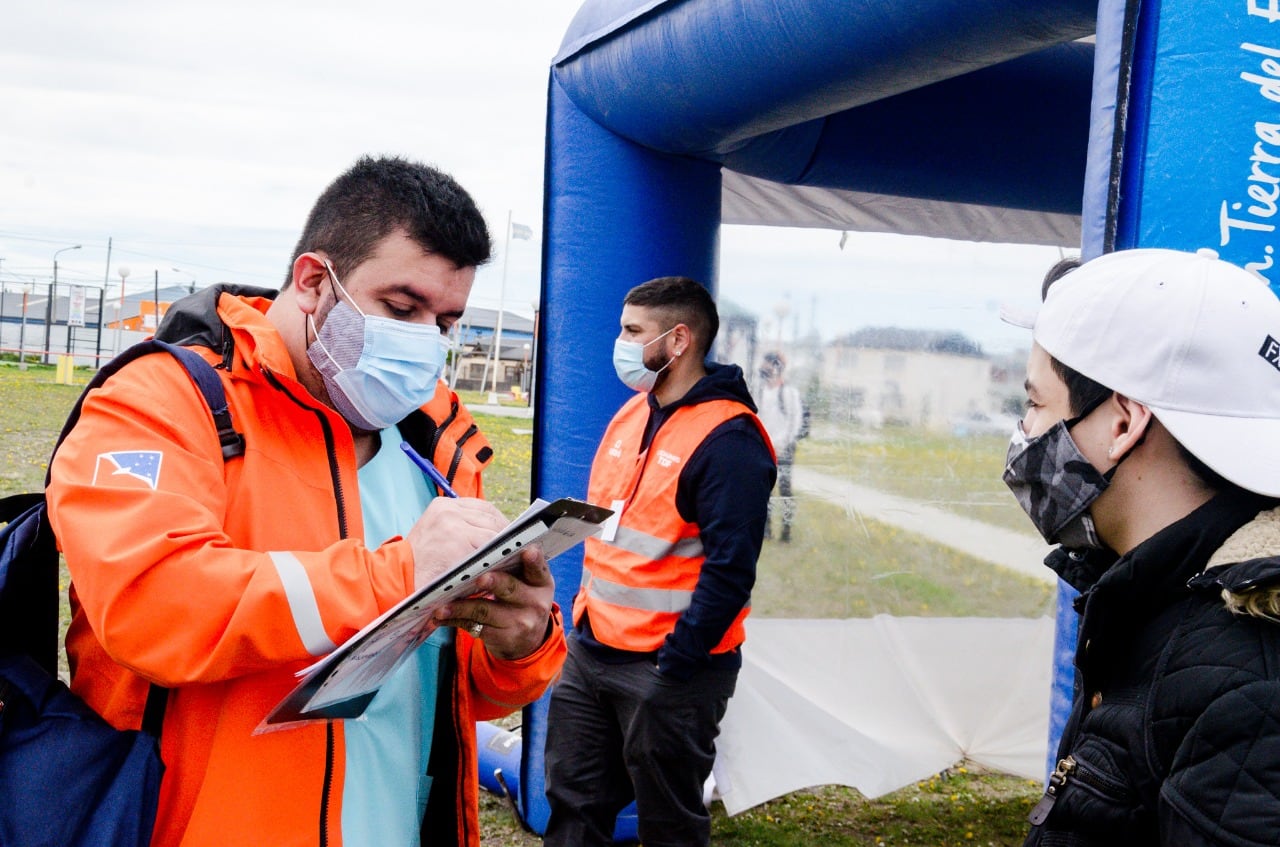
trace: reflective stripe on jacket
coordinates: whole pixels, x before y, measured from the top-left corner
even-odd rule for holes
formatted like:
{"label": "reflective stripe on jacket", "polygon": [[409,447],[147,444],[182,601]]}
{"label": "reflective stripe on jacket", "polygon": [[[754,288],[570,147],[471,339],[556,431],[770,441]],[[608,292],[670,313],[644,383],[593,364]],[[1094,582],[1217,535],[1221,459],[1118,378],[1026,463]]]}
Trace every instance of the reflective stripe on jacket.
{"label": "reflective stripe on jacket", "polygon": [[[627,402],[609,424],[593,461],[587,498],[591,503],[616,509],[619,502],[625,503],[611,539],[608,531],[586,541],[582,582],[574,603],[574,623],[587,611],[595,639],[613,648],[637,652],[657,651],[689,605],[705,558],[697,525],[681,518],[675,501],[680,475],[689,458],[713,430],[732,418],[747,415],[760,427],[759,421],[745,405],[734,400],[718,399],[679,408],[659,427],[646,451],[640,450],[650,413],[646,394],[640,393]],[[745,606],[711,653],[723,653],[738,647],[745,638],[743,623],[750,609]]]}
{"label": "reflective stripe on jacket", "polygon": [[[264,316],[270,297],[223,294],[200,316],[227,345],[196,350],[220,365],[234,424],[245,435],[245,456],[224,463],[210,415],[182,367],[168,356],[147,356],[126,367],[86,400],[81,420],[56,455],[49,494],[51,520],[71,571],[73,620],[66,640],[74,690],[116,727],[138,727],[148,680],[170,688],[161,741],[165,772],[154,841],[156,847],[210,847],[227,844],[340,845],[344,768],[341,720],[254,734],[261,720],[297,683],[294,675],[413,591],[413,557],[407,541],[395,538],[373,551],[364,546],[354,444],[346,422],[298,383],[282,340]],[[437,734],[449,776],[435,780],[447,808],[424,827],[432,844],[478,845],[478,793],[474,722],[504,715],[539,696],[558,671],[565,651],[559,625],[546,644],[525,660],[499,661],[459,631],[451,692],[438,702],[453,732]],[[443,470],[463,496],[481,494],[480,472],[491,451],[466,411],[443,384],[430,404],[401,424],[404,436]],[[120,472],[120,456],[153,456],[133,474]]]}

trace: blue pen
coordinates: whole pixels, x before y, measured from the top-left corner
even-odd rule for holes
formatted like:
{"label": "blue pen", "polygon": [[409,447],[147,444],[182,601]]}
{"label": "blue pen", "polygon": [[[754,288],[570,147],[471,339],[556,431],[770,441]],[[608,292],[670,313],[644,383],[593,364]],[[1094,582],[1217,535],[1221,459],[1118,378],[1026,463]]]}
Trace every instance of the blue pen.
{"label": "blue pen", "polygon": [[402,441],[400,448],[420,470],[438,486],[441,492],[451,498],[455,498],[459,496],[452,488],[441,472],[432,464],[426,460],[406,441]]}

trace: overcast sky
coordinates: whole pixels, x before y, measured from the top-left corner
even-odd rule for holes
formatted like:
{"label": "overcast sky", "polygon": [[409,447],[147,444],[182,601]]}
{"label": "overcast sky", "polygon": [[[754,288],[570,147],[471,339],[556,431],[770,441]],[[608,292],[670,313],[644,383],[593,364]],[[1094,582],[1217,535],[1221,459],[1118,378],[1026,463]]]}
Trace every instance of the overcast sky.
{"label": "overcast sky", "polygon": [[[77,0],[24,3],[7,0],[0,65],[0,283],[49,282],[57,250],[59,280],[119,287],[118,268],[129,267],[130,289],[150,287],[157,272],[161,285],[231,281],[277,287],[310,204],[329,181],[363,153],[391,153],[426,160],[450,172],[475,196],[494,232],[500,255],[479,274],[471,302],[496,307],[506,271],[505,303],[526,314],[538,297],[545,105],[549,64],[582,0],[471,0],[467,2],[230,0],[213,3]],[[1018,345],[1026,336],[996,318],[1001,301],[1033,304],[1042,273],[1060,254],[1056,249],[852,234],[841,251],[838,231],[726,229],[722,232],[720,292],[773,322],[784,312],[783,335],[816,328],[826,337],[867,324],[962,329],[992,350]],[[534,229],[534,241],[513,241],[508,256],[501,253],[508,214]]]}

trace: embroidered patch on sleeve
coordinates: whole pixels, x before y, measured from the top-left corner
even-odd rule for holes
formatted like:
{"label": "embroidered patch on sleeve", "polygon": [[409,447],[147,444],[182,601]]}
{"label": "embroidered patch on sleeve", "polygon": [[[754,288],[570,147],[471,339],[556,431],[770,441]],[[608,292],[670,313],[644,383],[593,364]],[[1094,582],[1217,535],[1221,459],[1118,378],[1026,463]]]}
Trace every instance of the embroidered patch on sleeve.
{"label": "embroidered patch on sleeve", "polygon": [[[122,451],[98,454],[92,485],[97,485],[100,477],[128,477],[145,482],[153,491],[157,487],[163,454],[159,451]],[[118,484],[119,480],[113,480],[111,484]]]}

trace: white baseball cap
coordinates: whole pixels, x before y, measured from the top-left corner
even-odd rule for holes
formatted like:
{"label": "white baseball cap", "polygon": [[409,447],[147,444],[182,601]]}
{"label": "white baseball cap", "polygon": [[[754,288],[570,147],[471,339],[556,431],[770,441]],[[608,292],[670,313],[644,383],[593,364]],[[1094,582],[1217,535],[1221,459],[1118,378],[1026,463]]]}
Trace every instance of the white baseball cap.
{"label": "white baseball cap", "polygon": [[1149,407],[1160,422],[1191,453],[1224,478],[1244,488],[1265,495],[1280,496],[1280,302],[1260,277],[1217,258],[1211,250],[1192,253],[1163,249],[1133,249],[1111,253],[1087,262],[1054,283],[1037,315],[1032,333],[1036,342],[1059,362],[1099,383]]}

